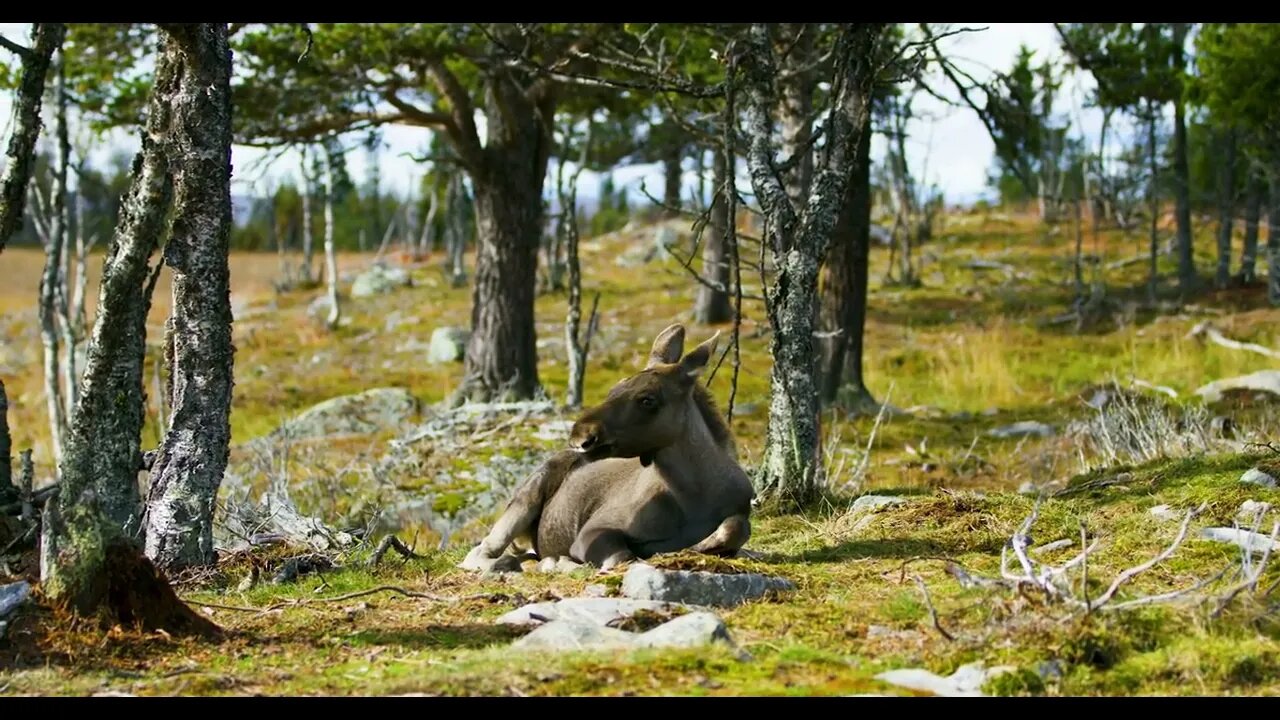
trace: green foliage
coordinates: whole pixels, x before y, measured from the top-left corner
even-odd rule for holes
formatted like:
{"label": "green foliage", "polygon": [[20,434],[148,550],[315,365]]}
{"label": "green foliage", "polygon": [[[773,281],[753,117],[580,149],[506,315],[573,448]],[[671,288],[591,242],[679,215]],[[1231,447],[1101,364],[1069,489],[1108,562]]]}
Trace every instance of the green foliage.
{"label": "green foliage", "polygon": [[1270,23],[1214,24],[1205,24],[1197,39],[1197,63],[1199,75],[1187,90],[1192,101],[1203,105],[1222,122],[1240,127],[1248,136],[1246,152],[1272,166],[1280,153],[1280,110],[1274,99],[1280,96],[1280,27]]}

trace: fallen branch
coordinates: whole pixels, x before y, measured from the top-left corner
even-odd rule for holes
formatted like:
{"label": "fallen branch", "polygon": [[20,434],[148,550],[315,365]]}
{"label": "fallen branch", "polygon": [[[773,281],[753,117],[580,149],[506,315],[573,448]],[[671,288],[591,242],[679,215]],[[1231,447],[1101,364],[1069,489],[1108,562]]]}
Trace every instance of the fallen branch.
{"label": "fallen branch", "polygon": [[1280,359],[1280,352],[1257,344],[1242,342],[1228,338],[1208,321],[1202,321],[1194,326],[1185,337],[1189,339],[1206,339],[1218,345],[1232,349],[1249,351],[1260,354],[1273,359]]}

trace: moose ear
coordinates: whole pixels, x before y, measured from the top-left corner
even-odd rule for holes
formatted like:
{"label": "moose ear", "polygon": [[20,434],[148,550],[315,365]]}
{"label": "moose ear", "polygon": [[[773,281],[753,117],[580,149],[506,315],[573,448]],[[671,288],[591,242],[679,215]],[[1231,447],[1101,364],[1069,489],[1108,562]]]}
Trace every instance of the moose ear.
{"label": "moose ear", "polygon": [[685,335],[685,329],[683,325],[677,323],[669,326],[658,335],[652,346],[648,362],[645,369],[649,369],[661,364],[672,364],[678,362],[682,354]]}
{"label": "moose ear", "polygon": [[721,331],[717,331],[713,336],[699,345],[680,361],[681,370],[684,375],[691,379],[696,378],[707,366],[716,348]]}

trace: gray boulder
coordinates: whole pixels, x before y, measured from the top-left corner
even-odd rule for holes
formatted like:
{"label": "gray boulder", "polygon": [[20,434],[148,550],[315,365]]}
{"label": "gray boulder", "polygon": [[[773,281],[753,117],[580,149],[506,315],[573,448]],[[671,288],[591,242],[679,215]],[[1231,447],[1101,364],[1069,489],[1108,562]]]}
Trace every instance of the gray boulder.
{"label": "gray boulder", "polygon": [[399,287],[411,285],[411,279],[408,272],[401,268],[387,267],[377,265],[358,275],[353,282],[351,292],[352,297],[367,297],[390,292]]}
{"label": "gray boulder", "polygon": [[417,399],[404,388],[375,388],[357,394],[331,398],[308,409],[288,421],[277,430],[277,434],[286,434],[293,439],[314,438],[342,434],[364,434],[411,423],[419,410]]}
{"label": "gray boulder", "polygon": [[661,570],[646,564],[635,564],[627,571],[623,578],[622,593],[625,597],[642,600],[651,600],[717,607],[732,607],[760,597],[771,591],[795,590],[796,585],[787,579],[754,573],[732,574]]}
{"label": "gray boulder", "polygon": [[466,347],[471,333],[467,330],[457,327],[441,327],[435,329],[432,333],[428,349],[428,363],[437,364],[463,361]]}

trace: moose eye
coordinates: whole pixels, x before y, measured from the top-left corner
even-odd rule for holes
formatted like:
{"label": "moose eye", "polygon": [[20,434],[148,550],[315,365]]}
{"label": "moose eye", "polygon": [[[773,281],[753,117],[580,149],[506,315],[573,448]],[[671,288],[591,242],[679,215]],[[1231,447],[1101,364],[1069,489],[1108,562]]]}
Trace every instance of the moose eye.
{"label": "moose eye", "polygon": [[654,396],[647,395],[639,397],[638,402],[641,407],[647,410],[654,410],[658,405],[658,401]]}

